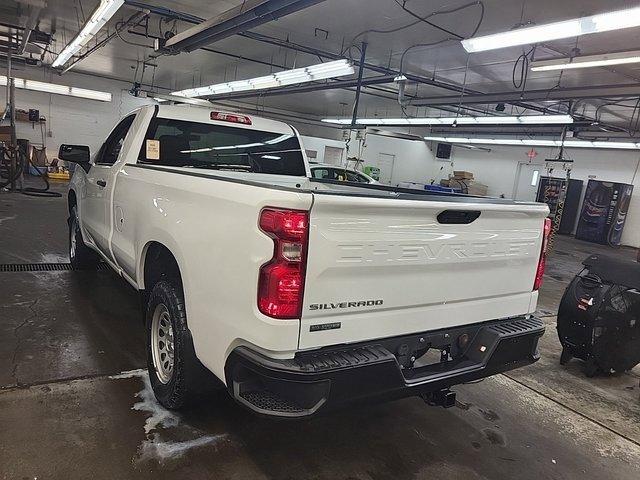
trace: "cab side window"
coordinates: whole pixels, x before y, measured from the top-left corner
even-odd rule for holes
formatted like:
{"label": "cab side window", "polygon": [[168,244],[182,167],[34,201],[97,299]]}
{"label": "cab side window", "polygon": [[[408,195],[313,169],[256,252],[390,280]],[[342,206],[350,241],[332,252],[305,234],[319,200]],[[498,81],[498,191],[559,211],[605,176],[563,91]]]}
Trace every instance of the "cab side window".
{"label": "cab side window", "polygon": [[120,122],[112,132],[107,139],[100,150],[95,162],[98,165],[112,165],[117,161],[125,139],[128,132],[135,118],[135,114],[127,117]]}

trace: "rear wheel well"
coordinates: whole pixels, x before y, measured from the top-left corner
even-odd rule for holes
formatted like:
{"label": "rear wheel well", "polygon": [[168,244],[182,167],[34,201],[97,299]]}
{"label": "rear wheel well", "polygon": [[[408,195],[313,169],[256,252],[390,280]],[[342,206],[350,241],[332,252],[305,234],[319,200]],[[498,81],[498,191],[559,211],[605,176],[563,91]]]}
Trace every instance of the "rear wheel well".
{"label": "rear wheel well", "polygon": [[159,280],[166,280],[182,290],[182,281],[179,267],[176,259],[169,249],[163,245],[157,242],[153,242],[147,247],[144,263],[144,287],[148,293]]}

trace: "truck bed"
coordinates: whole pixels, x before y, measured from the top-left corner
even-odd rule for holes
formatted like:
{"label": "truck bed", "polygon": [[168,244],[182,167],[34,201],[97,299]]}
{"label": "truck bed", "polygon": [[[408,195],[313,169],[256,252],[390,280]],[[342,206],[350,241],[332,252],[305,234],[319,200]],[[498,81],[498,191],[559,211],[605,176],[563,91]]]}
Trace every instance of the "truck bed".
{"label": "truck bed", "polygon": [[547,205],[494,198],[426,192],[375,185],[347,185],[331,181],[250,173],[150,166],[145,165],[138,168],[168,171],[186,175],[270,189],[311,197],[309,238],[304,289],[304,298],[297,348],[308,349],[445,328],[532,313],[537,303],[537,291],[532,291],[542,244],[543,223],[548,213]]}

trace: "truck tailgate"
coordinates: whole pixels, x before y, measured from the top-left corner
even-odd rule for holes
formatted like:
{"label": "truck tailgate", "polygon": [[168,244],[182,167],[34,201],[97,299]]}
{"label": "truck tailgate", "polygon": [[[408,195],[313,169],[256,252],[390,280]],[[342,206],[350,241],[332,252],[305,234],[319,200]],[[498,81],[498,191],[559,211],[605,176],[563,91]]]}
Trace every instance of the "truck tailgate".
{"label": "truck tailgate", "polygon": [[[476,203],[473,199],[451,202],[439,199],[415,200],[315,194],[310,216],[309,246],[299,348],[303,349],[375,339],[491,320],[529,313],[535,309],[537,293],[532,291],[542,243],[543,222],[548,212],[546,205],[517,203]],[[468,224],[458,224],[459,212],[469,212],[468,221],[481,214]]]}

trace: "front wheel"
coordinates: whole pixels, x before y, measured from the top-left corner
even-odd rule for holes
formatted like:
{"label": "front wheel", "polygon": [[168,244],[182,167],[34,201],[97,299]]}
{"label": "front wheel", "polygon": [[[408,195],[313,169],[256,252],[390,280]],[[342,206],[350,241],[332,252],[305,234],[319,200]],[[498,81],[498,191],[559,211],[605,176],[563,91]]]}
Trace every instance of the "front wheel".
{"label": "front wheel", "polygon": [[69,228],[69,257],[72,267],[77,270],[85,270],[95,268],[99,261],[98,255],[84,243],[80,227],[76,206],[74,206],[71,211],[68,222]]}
{"label": "front wheel", "polygon": [[149,296],[146,309],[147,349],[147,363],[150,380],[154,393],[160,404],[169,409],[179,409],[191,400],[195,377],[198,373],[197,361],[187,323],[184,300],[181,290],[168,281],[162,280],[154,285]]}

